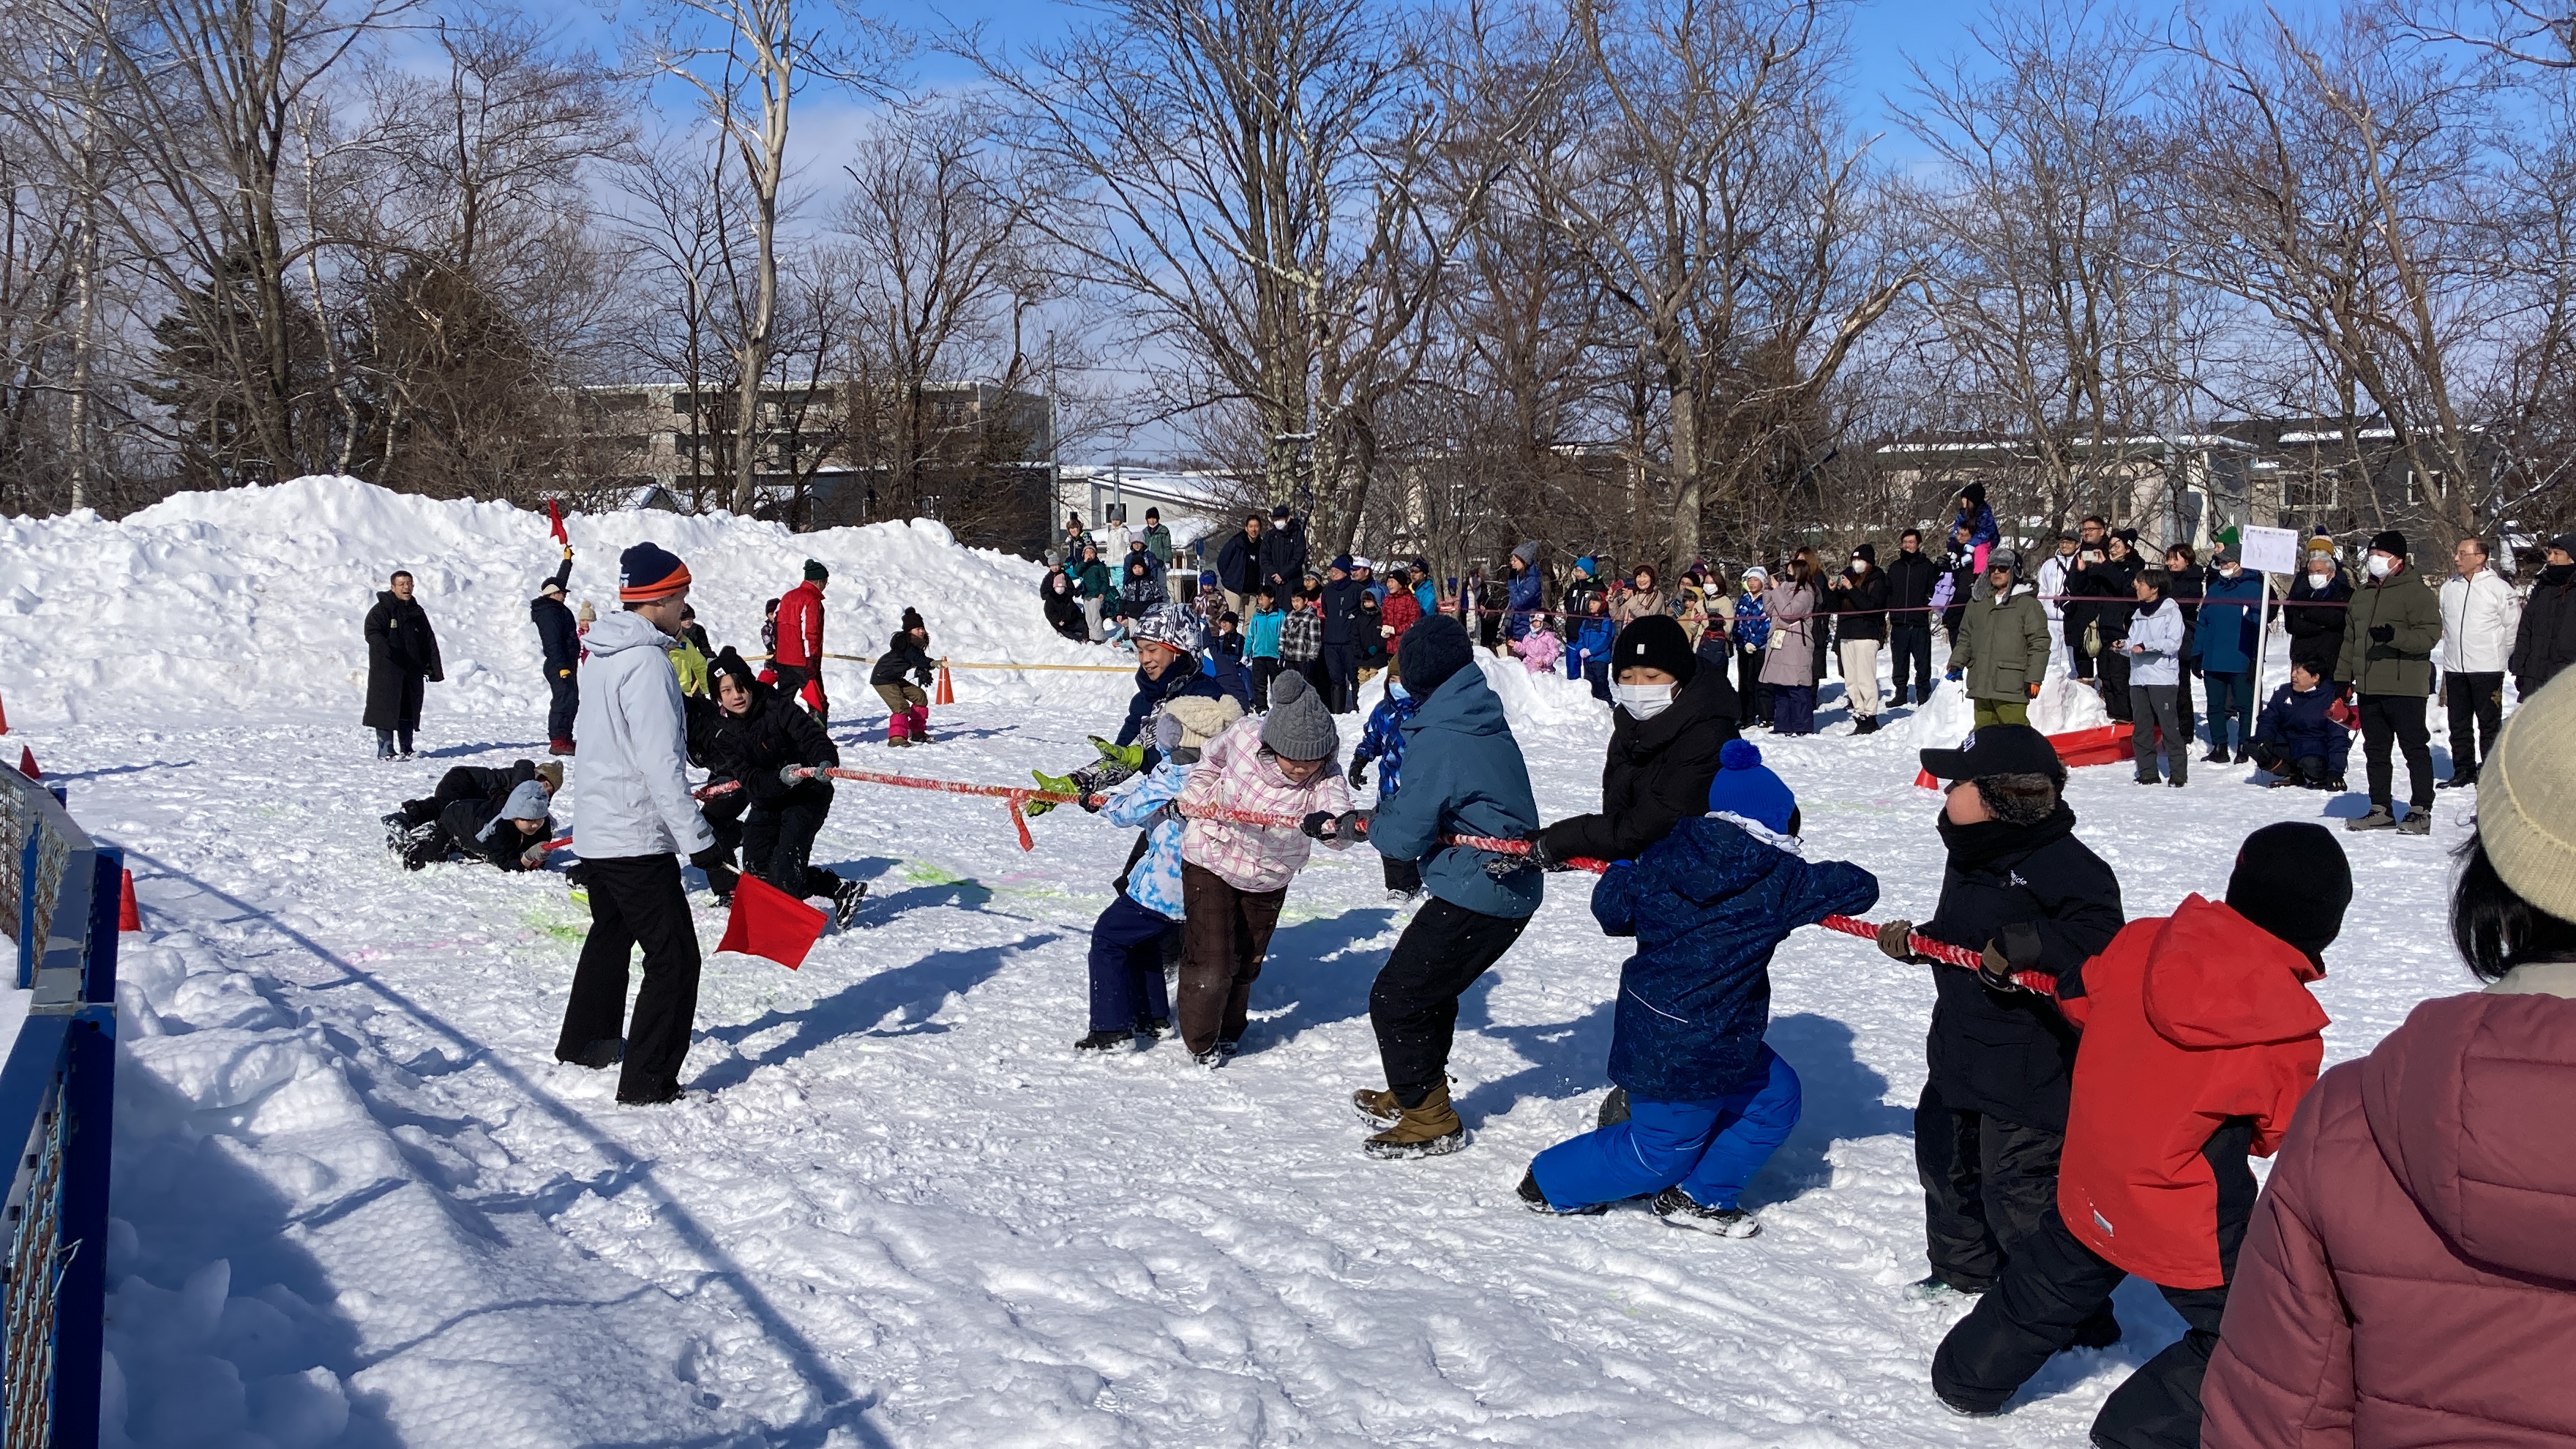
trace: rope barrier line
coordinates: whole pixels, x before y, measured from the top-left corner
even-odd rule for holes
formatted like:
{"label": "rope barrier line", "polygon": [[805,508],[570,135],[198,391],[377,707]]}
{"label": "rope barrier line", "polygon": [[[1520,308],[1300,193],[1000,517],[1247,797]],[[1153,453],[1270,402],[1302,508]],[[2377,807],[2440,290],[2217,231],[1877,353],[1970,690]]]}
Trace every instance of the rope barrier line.
{"label": "rope barrier line", "polygon": [[[945,668],[962,669],[1025,671],[1133,673],[1134,665],[1095,665],[1028,663],[1005,661],[957,661],[942,659],[934,662]],[[872,664],[879,661],[880,656],[858,656],[826,652],[821,657],[828,660]],[[769,660],[773,656],[753,656],[758,659]]]}

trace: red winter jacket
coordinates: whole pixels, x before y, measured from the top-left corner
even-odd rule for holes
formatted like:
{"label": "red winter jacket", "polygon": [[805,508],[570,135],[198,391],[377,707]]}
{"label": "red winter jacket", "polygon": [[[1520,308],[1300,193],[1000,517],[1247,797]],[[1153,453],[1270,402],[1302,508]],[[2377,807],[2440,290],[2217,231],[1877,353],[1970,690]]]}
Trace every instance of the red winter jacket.
{"label": "red winter jacket", "polygon": [[2212,1289],[2225,1283],[2217,1243],[2218,1188],[2202,1148],[2230,1117],[2253,1118],[2252,1154],[2272,1156],[2301,1099],[2317,1078],[2327,1017],[2305,986],[2324,973],[2305,955],[2228,908],[2193,894],[2170,917],[2134,920],[2060,987],[2060,1009],[2081,1030],[2058,1187],[2058,1209],[2069,1230],[2104,1259],[2157,1285]]}
{"label": "red winter jacket", "polygon": [[1420,605],[1408,589],[1391,589],[1381,607],[1381,625],[1394,631],[1385,639],[1388,652],[1392,655],[1399,646],[1404,635],[1422,616]]}
{"label": "red winter jacket", "polygon": [[821,589],[809,579],[782,595],[776,621],[775,663],[811,671],[818,667],[823,655],[823,610]]}
{"label": "red winter jacket", "polygon": [[[2218,1449],[2375,1449],[2380,1446],[2565,1446],[2576,1441],[2576,1122],[2576,999],[2576,982],[2562,978],[2549,995],[2484,993],[2426,1001],[2367,1057],[2326,1074],[2298,1116],[2247,1235],[2204,1393],[2202,1444]],[[2499,990],[2536,971],[2571,972],[2571,967],[2524,965]]]}

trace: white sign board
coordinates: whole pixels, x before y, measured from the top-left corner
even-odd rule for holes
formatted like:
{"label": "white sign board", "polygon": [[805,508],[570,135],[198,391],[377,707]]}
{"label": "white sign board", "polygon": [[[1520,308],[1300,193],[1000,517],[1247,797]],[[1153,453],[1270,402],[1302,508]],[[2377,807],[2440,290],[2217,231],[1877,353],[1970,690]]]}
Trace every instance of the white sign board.
{"label": "white sign board", "polygon": [[2249,526],[2243,530],[2241,548],[2244,567],[2261,573],[2298,574],[2301,570],[2301,534],[2294,529]]}

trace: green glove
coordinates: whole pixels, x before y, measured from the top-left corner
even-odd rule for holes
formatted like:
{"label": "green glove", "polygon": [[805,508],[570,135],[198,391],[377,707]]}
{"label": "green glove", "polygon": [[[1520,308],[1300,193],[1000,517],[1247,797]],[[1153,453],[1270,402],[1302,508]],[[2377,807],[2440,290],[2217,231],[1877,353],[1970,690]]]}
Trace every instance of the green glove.
{"label": "green glove", "polygon": [[1122,766],[1131,772],[1141,771],[1144,765],[1145,747],[1142,743],[1126,746],[1118,746],[1096,735],[1087,737],[1104,760]]}
{"label": "green glove", "polygon": [[[1052,776],[1033,770],[1032,777],[1040,789],[1051,794],[1078,795],[1082,790],[1071,776]],[[1051,811],[1059,802],[1043,800],[1030,800],[1023,805],[1023,815],[1030,817],[1041,816]]]}

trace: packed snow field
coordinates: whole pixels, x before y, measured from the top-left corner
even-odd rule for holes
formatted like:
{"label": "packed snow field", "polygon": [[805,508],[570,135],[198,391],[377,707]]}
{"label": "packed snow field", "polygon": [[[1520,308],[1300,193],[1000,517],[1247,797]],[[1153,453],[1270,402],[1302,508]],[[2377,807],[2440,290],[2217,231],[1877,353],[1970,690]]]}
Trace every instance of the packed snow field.
{"label": "packed snow field", "polygon": [[[542,748],[541,684],[523,604],[550,561],[541,521],[499,507],[396,499],[341,481],[179,500],[128,520],[0,524],[13,575],[0,589],[0,698],[87,828],[129,848],[148,929],[125,943],[108,1393],[111,1433],[137,1445],[1600,1443],[1748,1445],[2078,1444],[2107,1389],[2180,1330],[2153,1292],[2122,1291],[2123,1344],[2059,1357],[1998,1422],[1956,1420],[1928,1392],[1929,1357],[1957,1313],[1904,1295],[1925,1269],[1909,1136],[1932,986],[1858,939],[1804,931],[1778,954],[1772,1042],[1805,1079],[1806,1119],[1748,1196],[1767,1226],[1750,1242],[1671,1231],[1642,1209],[1542,1220],[1512,1194],[1531,1154],[1589,1125],[1601,1099],[1620,947],[1590,921],[1587,876],[1556,876],[1533,928],[1464,1002],[1453,1071],[1472,1146],[1422,1163],[1366,1159],[1347,1092],[1381,1082],[1365,1010],[1369,982],[1404,924],[1367,853],[1323,853],[1292,889],[1241,1058],[1210,1073],[1170,1042],[1108,1060],[1082,1056],[1085,944],[1127,836],[1075,811],[1043,818],[1025,855],[997,802],[845,784],[814,858],[873,887],[859,920],[792,972],[756,958],[710,955],[682,1105],[619,1107],[612,1076],[554,1063],[553,1039],[586,919],[559,875],[396,867],[375,817],[455,763],[504,763]],[[898,525],[793,538],[749,522],[623,516],[575,521],[576,596],[602,597],[614,545],[651,536],[687,556],[718,642],[755,642],[758,606],[810,554],[833,564],[832,647],[869,652],[906,602],[929,616],[935,652],[1037,661],[1088,655],[1045,635],[1029,566]],[[1917,734],[1955,742],[1954,707],[1849,739],[1834,686],[1817,739],[1756,739],[1801,797],[1810,854],[1856,860],[1881,878],[1879,917],[1929,915],[1941,876],[1932,794],[1911,788]],[[2322,984],[2329,1062],[2365,1052],[2422,997],[2467,989],[2441,929],[2446,872],[2470,803],[2445,797],[2432,841],[2351,836],[2357,903]],[[2115,766],[2076,773],[2079,833],[2117,869],[2133,917],[2221,888],[2237,840],[2270,820],[2360,813],[2359,800],[2251,788],[2247,769],[2196,768],[2190,790],[2139,789]],[[909,773],[1000,784],[1077,759],[1126,694],[1112,675],[972,675],[933,717],[939,743],[891,758]],[[359,617],[391,566],[411,566],[447,652],[416,762],[380,765],[358,724]],[[1549,819],[1593,806],[1607,714],[1578,688],[1495,665]],[[831,671],[845,759],[889,768],[861,665]],[[723,923],[697,888],[703,941]]]}

